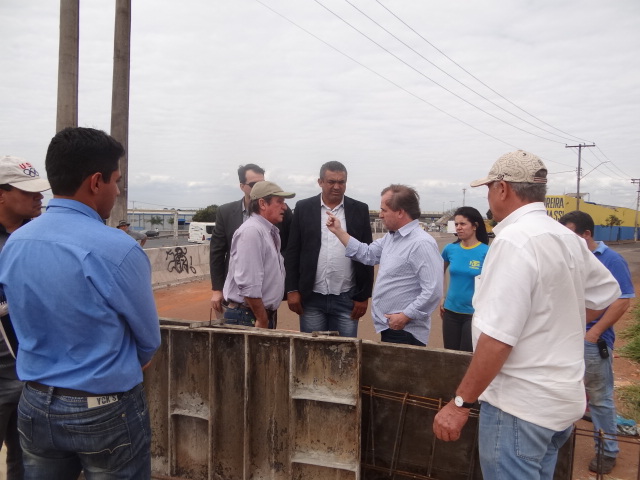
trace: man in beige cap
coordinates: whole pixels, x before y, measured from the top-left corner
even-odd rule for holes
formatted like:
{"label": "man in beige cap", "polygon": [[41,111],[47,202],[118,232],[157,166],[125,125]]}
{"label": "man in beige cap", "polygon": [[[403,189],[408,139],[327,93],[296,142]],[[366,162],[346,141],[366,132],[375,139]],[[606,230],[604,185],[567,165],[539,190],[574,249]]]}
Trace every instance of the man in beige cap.
{"label": "man in beige cap", "polygon": [[284,296],[285,269],[281,249],[281,243],[279,231],[275,225],[283,221],[286,208],[285,199],[294,197],[296,193],[284,192],[277,184],[266,181],[259,181],[252,188],[250,195],[250,206],[251,216],[235,232],[231,244],[229,269],[222,293],[228,304],[224,314],[225,323],[276,329],[276,311]]}
{"label": "man in beige cap", "polygon": [[479,437],[479,454],[484,479],[553,479],[558,450],[570,436],[573,423],[583,415],[585,408],[583,345],[585,320],[590,320],[620,296],[620,290],[615,279],[588,249],[584,241],[547,215],[544,203],[546,193],[547,169],[536,155],[520,150],[499,157],[486,178],[472,182],[471,186],[487,185],[489,206],[499,224],[494,230],[496,236],[486,257],[482,274],[477,281],[473,304],[475,310],[472,327],[474,354],[472,361],[452,400],[435,416],[433,428],[435,435],[443,441],[457,441],[475,402],[480,400]]}
{"label": "man in beige cap", "polygon": [[[11,234],[31,219],[41,214],[43,196],[41,192],[50,189],[49,181],[41,178],[31,163],[17,157],[5,156],[0,159],[0,252]],[[15,358],[16,344],[8,345],[0,335],[0,448],[4,442],[7,448],[7,479],[23,479],[22,453],[17,426],[17,408],[24,382],[19,381],[16,373]],[[9,337],[14,340],[8,314],[2,308],[2,325],[6,326]],[[4,302],[4,297],[2,293],[0,300]]]}

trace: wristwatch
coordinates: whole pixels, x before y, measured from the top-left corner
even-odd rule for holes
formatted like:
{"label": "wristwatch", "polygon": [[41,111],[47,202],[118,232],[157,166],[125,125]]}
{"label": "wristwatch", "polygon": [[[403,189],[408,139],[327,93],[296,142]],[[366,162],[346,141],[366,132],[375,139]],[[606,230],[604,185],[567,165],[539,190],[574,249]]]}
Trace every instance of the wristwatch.
{"label": "wristwatch", "polygon": [[468,409],[473,407],[474,403],[465,402],[461,396],[455,396],[454,401],[455,405],[460,408],[466,408]]}

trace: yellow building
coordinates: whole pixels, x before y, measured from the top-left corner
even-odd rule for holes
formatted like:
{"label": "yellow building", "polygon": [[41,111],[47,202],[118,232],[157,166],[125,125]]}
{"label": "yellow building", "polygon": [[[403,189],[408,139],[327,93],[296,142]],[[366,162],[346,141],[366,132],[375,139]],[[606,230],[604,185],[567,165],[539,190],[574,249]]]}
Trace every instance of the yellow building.
{"label": "yellow building", "polygon": [[[594,239],[608,241],[615,240],[632,240],[634,237],[634,231],[636,214],[636,210],[622,207],[617,207],[597,204],[581,200],[580,205],[580,210],[586,212],[593,218],[595,225]],[[557,220],[567,213],[577,209],[577,198],[565,195],[546,195],[545,205],[549,216]],[[607,226],[611,218],[612,215],[621,221],[620,225],[611,227]]]}

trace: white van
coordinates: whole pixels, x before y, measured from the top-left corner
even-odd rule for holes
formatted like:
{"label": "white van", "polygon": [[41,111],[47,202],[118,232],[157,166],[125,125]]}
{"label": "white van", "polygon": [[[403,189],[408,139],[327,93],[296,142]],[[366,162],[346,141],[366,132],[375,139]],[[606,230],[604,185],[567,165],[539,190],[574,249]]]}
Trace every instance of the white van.
{"label": "white van", "polygon": [[211,238],[215,224],[215,222],[191,222],[189,228],[188,242],[193,243],[208,243]]}

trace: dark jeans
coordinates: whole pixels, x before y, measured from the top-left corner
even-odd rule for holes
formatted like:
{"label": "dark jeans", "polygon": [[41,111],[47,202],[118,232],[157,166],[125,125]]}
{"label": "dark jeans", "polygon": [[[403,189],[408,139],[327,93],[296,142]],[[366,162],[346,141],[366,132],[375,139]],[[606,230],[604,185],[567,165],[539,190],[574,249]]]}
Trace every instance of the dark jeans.
{"label": "dark jeans", "polygon": [[23,467],[22,452],[17,426],[17,412],[18,404],[23,383],[16,380],[1,379],[0,382],[0,448],[4,442],[5,447],[6,445],[7,480],[22,480],[24,471]]}
{"label": "dark jeans", "polygon": [[[250,308],[243,306],[239,306],[234,308],[228,307],[225,308],[223,317],[224,319],[224,323],[228,325],[238,325],[242,326],[255,327],[255,316]],[[268,329],[277,329],[277,310],[267,310],[268,320]]]}
{"label": "dark jeans", "polygon": [[338,331],[340,336],[349,337],[357,337],[358,325],[359,321],[350,318],[354,303],[352,299],[353,293],[350,291],[335,295],[324,295],[313,291],[310,296],[303,302],[303,313],[300,317],[300,332],[311,333],[315,331]]}
{"label": "dark jeans", "polygon": [[458,313],[445,309],[444,314],[442,319],[444,348],[448,349],[471,352],[473,351],[471,335],[472,314]]}
{"label": "dark jeans", "polygon": [[403,330],[394,330],[389,328],[381,332],[381,341],[389,343],[404,344],[419,346],[425,346],[425,344],[416,339],[412,334]]}
{"label": "dark jeans", "polygon": [[18,406],[18,425],[23,451],[26,480],[76,480],[83,468],[86,480],[147,480],[151,479],[150,444],[151,436],[149,414],[143,388],[141,383],[129,391],[118,395],[115,401],[91,408],[91,397],[81,397],[53,394],[51,390],[43,392],[26,385]]}

